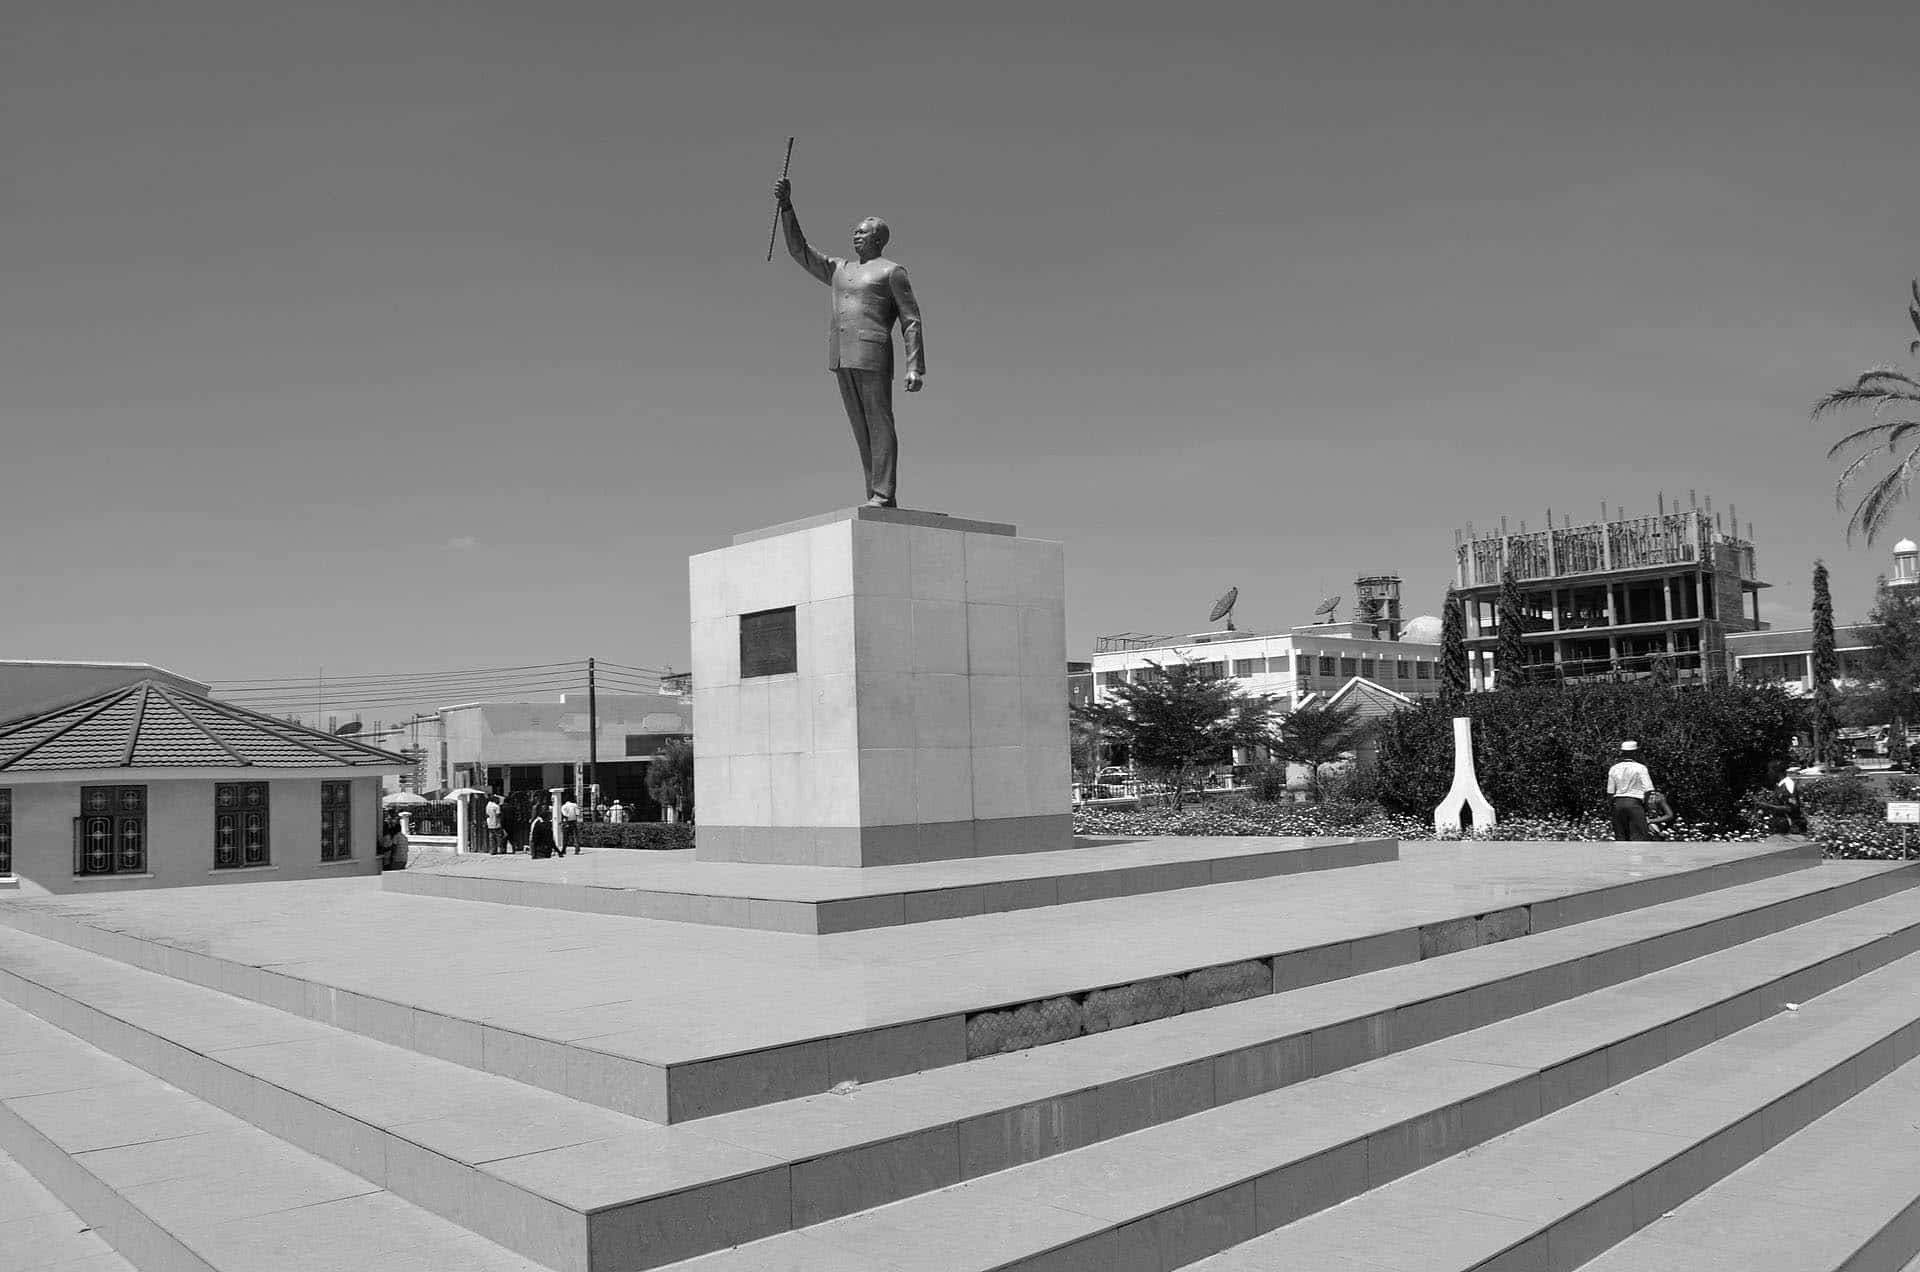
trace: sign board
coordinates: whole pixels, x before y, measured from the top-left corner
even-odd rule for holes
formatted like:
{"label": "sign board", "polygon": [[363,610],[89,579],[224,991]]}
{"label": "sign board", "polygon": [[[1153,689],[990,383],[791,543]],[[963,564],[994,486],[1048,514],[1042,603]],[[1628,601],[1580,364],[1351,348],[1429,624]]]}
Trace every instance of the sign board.
{"label": "sign board", "polygon": [[1886,819],[1887,823],[1910,824],[1920,824],[1920,802],[1896,802],[1887,803]]}

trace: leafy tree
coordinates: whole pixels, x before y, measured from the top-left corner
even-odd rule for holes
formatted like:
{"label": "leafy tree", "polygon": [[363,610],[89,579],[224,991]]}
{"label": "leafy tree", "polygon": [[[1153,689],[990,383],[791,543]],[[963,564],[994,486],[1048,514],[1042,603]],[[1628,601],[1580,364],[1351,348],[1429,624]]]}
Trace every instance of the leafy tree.
{"label": "leafy tree", "polygon": [[1265,698],[1248,695],[1233,680],[1207,677],[1186,662],[1159,665],[1153,673],[1114,687],[1111,700],[1075,709],[1074,715],[1105,738],[1128,745],[1135,766],[1166,773],[1173,786],[1175,806],[1180,807],[1190,777],[1198,767],[1216,762],[1235,747],[1265,744],[1272,707]]}
{"label": "leafy tree", "polygon": [[1070,765],[1073,772],[1080,775],[1082,781],[1092,781],[1098,771],[1102,736],[1097,723],[1089,719],[1081,712],[1075,712],[1069,722]]}
{"label": "leafy tree", "polygon": [[1497,609],[1497,644],[1495,652],[1496,685],[1501,688],[1510,688],[1525,683],[1527,656],[1524,639],[1525,621],[1520,590],[1511,565],[1503,570]]}
{"label": "leafy tree", "polygon": [[649,795],[664,808],[672,808],[680,821],[692,821],[694,813],[694,757],[692,744],[685,739],[670,738],[655,753],[647,769],[646,784]]}
{"label": "leafy tree", "polygon": [[1879,582],[1875,603],[1864,629],[1867,651],[1865,662],[1868,684],[1862,695],[1871,715],[1880,722],[1920,719],[1920,600],[1904,590],[1889,589],[1883,577]]}
{"label": "leafy tree", "polygon": [[1267,743],[1269,750],[1276,758],[1304,765],[1308,771],[1310,788],[1316,802],[1322,798],[1321,767],[1336,760],[1357,747],[1369,727],[1358,718],[1358,707],[1315,703],[1295,710],[1282,717],[1271,730]]}
{"label": "leafy tree", "polygon": [[[1845,451],[1858,446],[1859,452],[1847,465],[1835,485],[1836,500],[1844,509],[1848,488],[1883,451],[1893,466],[1871,484],[1856,503],[1846,529],[1849,541],[1859,532],[1870,545],[1889,519],[1895,507],[1906,498],[1916,471],[1920,469],[1920,379],[1886,365],[1861,373],[1851,385],[1830,391],[1813,406],[1810,417],[1815,420],[1835,410],[1850,407],[1870,407],[1874,422],[1845,435],[1829,449],[1828,460],[1838,459]],[[1911,283],[1910,321],[1920,334],[1920,281]],[[1920,355],[1920,339],[1909,343],[1909,356]]]}
{"label": "leafy tree", "polygon": [[1464,603],[1449,586],[1443,606],[1442,645],[1440,701],[1450,713],[1455,712],[1469,689],[1468,652],[1466,647]]}
{"label": "leafy tree", "polygon": [[1832,764],[1839,756],[1837,693],[1834,683],[1838,676],[1838,662],[1835,650],[1835,631],[1828,571],[1822,560],[1815,560],[1812,581],[1812,636],[1811,669],[1813,682],[1811,719],[1815,757],[1819,762]]}

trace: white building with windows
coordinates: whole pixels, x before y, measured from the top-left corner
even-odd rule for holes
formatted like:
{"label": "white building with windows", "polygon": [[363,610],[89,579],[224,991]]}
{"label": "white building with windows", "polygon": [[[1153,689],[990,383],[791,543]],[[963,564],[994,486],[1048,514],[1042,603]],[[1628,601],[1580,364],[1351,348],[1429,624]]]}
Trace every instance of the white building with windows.
{"label": "white building with windows", "polygon": [[1365,621],[1316,624],[1271,634],[1231,630],[1202,632],[1179,636],[1118,635],[1099,638],[1092,662],[1095,700],[1108,698],[1116,686],[1153,673],[1170,664],[1187,663],[1209,677],[1236,679],[1247,692],[1273,699],[1281,710],[1291,710],[1313,693],[1329,699],[1357,677],[1412,699],[1438,695],[1441,683],[1437,623],[1415,618],[1399,641],[1376,637],[1377,624]]}

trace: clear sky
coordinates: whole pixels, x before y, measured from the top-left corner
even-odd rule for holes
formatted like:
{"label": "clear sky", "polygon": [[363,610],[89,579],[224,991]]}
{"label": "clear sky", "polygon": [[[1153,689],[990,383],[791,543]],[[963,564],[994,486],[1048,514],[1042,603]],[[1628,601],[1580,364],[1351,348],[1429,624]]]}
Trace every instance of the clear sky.
{"label": "clear sky", "polygon": [[1008,522],[1067,544],[1070,648],[1083,657],[1099,632],[1192,630],[1231,583],[1243,627],[1285,627],[1363,572],[1400,571],[1410,614],[1438,605],[1457,525],[1652,508],[1693,488],[1755,524],[1770,621],[1804,626],[1811,559],[1827,557],[1842,618],[1863,614],[1888,545],[1847,547],[1810,402],[1867,365],[1904,360],[1906,280],[1920,269],[1912,65],[1920,6],[1886,3],[681,5],[586,3],[13,0],[0,39],[0,657],[140,658],[214,681],[605,658],[640,667],[687,666],[685,558],[737,532],[858,502],[862,483],[824,355],[827,292],[766,246],[769,186],[790,133],[800,221],[831,252],[861,214],[885,215],[926,311],[928,390],[899,400],[904,504]]}

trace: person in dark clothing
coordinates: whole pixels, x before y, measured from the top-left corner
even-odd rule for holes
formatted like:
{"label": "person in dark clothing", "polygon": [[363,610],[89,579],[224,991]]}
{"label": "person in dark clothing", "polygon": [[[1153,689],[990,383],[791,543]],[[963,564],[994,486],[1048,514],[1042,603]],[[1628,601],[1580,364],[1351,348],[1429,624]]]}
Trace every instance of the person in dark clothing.
{"label": "person in dark clothing", "polygon": [[553,843],[547,820],[539,807],[534,806],[527,833],[530,852],[533,859],[547,859],[553,855]]}
{"label": "person in dark clothing", "polygon": [[1770,763],[1768,773],[1769,788],[1755,801],[1758,808],[1765,818],[1769,835],[1807,834],[1807,824],[1797,791],[1797,783],[1787,772],[1785,761],[1775,760]]}

